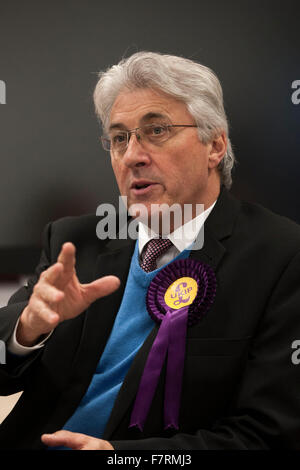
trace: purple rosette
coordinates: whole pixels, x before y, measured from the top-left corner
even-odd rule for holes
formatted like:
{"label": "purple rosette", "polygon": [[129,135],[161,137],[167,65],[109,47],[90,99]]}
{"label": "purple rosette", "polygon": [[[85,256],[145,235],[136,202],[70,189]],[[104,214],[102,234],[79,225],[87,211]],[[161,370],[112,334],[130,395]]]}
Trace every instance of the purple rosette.
{"label": "purple rosette", "polygon": [[[164,417],[165,429],[170,428],[179,429],[178,422],[185,354],[187,326],[192,326],[196,324],[203,318],[210,308],[214,300],[216,292],[216,279],[214,271],[209,265],[193,259],[188,258],[170,263],[155,276],[148,289],[146,300],[147,308],[150,316],[157,323],[161,323],[158,332],[148,356],[142,376],[132,413],[129,427],[136,426],[142,431],[153,399],[164,362],[167,358],[164,405]],[[188,280],[192,282],[195,287],[189,287]],[[194,293],[192,301],[190,293],[193,289]]]}

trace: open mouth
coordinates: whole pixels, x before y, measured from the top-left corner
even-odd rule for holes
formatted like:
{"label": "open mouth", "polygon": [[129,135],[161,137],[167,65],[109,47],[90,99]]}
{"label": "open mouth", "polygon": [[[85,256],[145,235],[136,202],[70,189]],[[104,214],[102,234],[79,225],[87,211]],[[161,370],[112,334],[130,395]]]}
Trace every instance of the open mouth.
{"label": "open mouth", "polygon": [[136,184],[134,185],[134,189],[142,189],[146,188],[152,184],[150,183],[147,183],[143,184]]}
{"label": "open mouth", "polygon": [[134,182],[131,187],[131,189],[133,192],[133,193],[137,195],[140,194],[140,195],[145,194],[150,191],[158,184],[154,182],[141,181],[137,181],[139,182]]}

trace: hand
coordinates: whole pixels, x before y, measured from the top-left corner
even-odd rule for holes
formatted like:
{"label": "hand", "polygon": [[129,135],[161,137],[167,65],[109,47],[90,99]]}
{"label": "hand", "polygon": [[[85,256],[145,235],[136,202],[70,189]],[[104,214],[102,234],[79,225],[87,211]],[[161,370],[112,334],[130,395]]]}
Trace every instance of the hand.
{"label": "hand", "polygon": [[77,316],[89,307],[92,302],[115,291],[120,286],[120,280],[115,276],[106,276],[98,279],[88,284],[80,284],[75,271],[75,246],[71,243],[67,241],[62,247],[56,263],[43,272],[34,288],[28,304],[21,315],[16,334],[17,340],[21,345],[28,346],[35,344],[40,336],[49,333],[62,321],[73,318]]}
{"label": "hand", "polygon": [[43,434],[41,439],[44,444],[48,446],[62,446],[70,448],[73,450],[114,450],[111,444],[107,441],[89,436],[88,435],[62,430],[56,432],[52,434]]}

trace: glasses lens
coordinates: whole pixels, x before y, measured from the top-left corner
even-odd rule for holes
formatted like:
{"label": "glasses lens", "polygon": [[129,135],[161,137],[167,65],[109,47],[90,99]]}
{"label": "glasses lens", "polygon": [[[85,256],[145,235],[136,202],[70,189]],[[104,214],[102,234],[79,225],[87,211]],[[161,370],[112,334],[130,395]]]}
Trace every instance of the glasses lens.
{"label": "glasses lens", "polygon": [[114,133],[109,136],[110,145],[110,149],[115,152],[122,152],[126,149],[127,145],[127,132],[116,132],[118,133]]}
{"label": "glasses lens", "polygon": [[142,128],[143,134],[146,138],[149,141],[153,143],[159,143],[164,141],[168,138],[169,134],[169,130],[168,126],[161,124],[149,124],[151,125],[147,125]]}

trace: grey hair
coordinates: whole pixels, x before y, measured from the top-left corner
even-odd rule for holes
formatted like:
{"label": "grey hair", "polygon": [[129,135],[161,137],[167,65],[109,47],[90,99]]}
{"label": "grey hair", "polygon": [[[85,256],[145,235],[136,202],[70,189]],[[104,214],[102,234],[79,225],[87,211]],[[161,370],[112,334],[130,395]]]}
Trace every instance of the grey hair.
{"label": "grey hair", "polygon": [[138,52],[127,58],[123,59],[117,64],[99,73],[99,79],[94,91],[94,101],[96,113],[102,124],[104,131],[107,132],[111,109],[115,100],[122,89],[151,88],[165,93],[176,99],[183,101],[186,105],[188,110],[193,117],[198,127],[199,136],[204,145],[210,142],[224,130],[227,138],[227,150],[218,167],[223,185],[229,189],[232,183],[231,171],[235,161],[233,150],[229,137],[229,126],[224,107],[222,87],[216,75],[210,68],[186,58],[171,55],[149,52]]}

